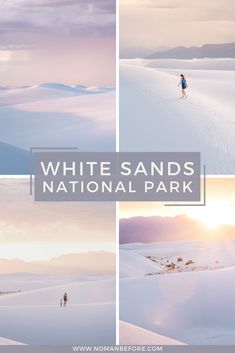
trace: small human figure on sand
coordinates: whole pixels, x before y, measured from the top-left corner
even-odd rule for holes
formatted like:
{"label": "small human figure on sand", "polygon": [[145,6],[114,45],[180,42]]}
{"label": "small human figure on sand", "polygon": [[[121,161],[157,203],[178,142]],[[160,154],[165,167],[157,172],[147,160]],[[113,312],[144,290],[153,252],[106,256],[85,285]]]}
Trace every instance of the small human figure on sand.
{"label": "small human figure on sand", "polygon": [[188,88],[187,82],[184,75],[182,73],[180,76],[181,80],[179,84],[178,83],[178,88],[181,84],[182,93],[182,97],[180,98],[184,98],[186,99],[187,97],[186,92],[187,86]]}
{"label": "small human figure on sand", "polygon": [[65,307],[67,305],[68,297],[67,293],[65,291],[63,298],[63,306]]}
{"label": "small human figure on sand", "polygon": [[65,307],[67,305],[68,297],[67,293],[65,292],[63,296],[60,300],[60,307]]}

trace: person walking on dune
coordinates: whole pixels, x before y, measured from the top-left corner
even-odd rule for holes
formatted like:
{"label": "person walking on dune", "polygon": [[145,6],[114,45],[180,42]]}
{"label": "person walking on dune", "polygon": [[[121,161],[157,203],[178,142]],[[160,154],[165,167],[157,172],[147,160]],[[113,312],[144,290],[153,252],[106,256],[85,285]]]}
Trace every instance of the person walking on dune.
{"label": "person walking on dune", "polygon": [[185,99],[187,98],[186,91],[187,86],[188,88],[187,82],[184,75],[182,73],[180,76],[181,80],[178,86],[178,88],[181,84],[182,92],[182,97],[180,98],[185,98]]}
{"label": "person walking on dune", "polygon": [[67,305],[68,297],[67,293],[65,291],[63,298],[63,303],[64,301],[63,306],[65,307]]}

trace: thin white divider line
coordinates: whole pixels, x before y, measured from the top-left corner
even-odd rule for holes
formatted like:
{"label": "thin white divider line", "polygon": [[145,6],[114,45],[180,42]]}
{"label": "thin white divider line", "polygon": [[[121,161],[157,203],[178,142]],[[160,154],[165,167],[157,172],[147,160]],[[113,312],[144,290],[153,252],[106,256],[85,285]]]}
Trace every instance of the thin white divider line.
{"label": "thin white divider line", "polygon": [[[119,39],[119,0],[116,0],[116,152],[119,152],[120,148],[119,133],[119,92],[120,87],[119,70],[119,46],[120,48]],[[116,345],[119,345],[119,290],[119,202],[116,202]]]}

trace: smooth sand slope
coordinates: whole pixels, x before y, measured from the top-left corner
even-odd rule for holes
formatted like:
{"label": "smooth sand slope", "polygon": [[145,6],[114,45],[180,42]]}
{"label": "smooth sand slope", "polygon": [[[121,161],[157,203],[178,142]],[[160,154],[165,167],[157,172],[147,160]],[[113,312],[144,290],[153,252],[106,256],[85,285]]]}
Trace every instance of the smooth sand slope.
{"label": "smooth sand slope", "polygon": [[[110,151],[115,150],[115,93],[113,89],[109,88],[100,88],[72,87],[60,84],[47,83],[37,86],[13,89],[4,89],[0,91],[0,122],[1,126],[0,135],[0,156],[2,156],[0,170],[1,174],[18,174],[28,172],[28,158],[27,151],[32,147],[77,147],[82,151]],[[7,161],[11,158],[11,164]],[[20,166],[20,161],[24,168]],[[7,151],[6,144],[9,146]]]}
{"label": "smooth sand slope", "polygon": [[119,254],[121,265],[119,274],[121,278],[130,277],[137,277],[146,275],[146,274],[154,272],[155,273],[163,273],[163,269],[159,266],[150,261],[143,256],[135,252],[127,250],[121,250]]}
{"label": "smooth sand slope", "polygon": [[137,326],[123,321],[120,321],[119,329],[120,335],[120,344],[123,345],[183,345],[185,344],[181,342],[155,333]]}
{"label": "smooth sand slope", "polygon": [[[60,284],[49,287],[23,291],[19,293],[7,294],[0,296],[0,330],[2,337],[27,344],[36,345],[69,345],[73,344],[90,345],[96,344],[98,345],[115,344],[115,279],[105,278],[94,280],[82,280],[69,283]],[[69,298],[67,307],[60,307],[60,300],[66,290]],[[31,274],[29,281],[34,282]]]}
{"label": "smooth sand slope", "polygon": [[0,337],[0,345],[5,345],[3,346],[10,345],[24,345],[24,344],[19,342],[3,338],[4,337]]}
{"label": "smooth sand slope", "polygon": [[[234,241],[229,248],[228,241],[226,247],[221,243],[216,246],[212,240],[210,252],[209,242],[190,242],[183,242],[165,243],[148,244],[149,248],[144,244],[141,250],[141,244],[132,245],[132,252],[144,256],[155,256],[162,265],[164,274],[153,274],[137,277],[135,271],[132,277],[120,278],[120,319],[141,327],[158,334],[190,344],[212,345],[235,344],[235,310],[234,305],[235,287],[233,279],[235,274],[234,257]],[[176,257],[182,256],[184,265],[180,265],[178,269],[166,271],[167,261],[176,263]],[[193,264],[185,265],[186,260],[193,259]],[[120,269],[125,264],[120,256]],[[196,254],[193,258],[193,249]],[[126,248],[123,244],[122,249]]]}
{"label": "smooth sand slope", "polygon": [[12,175],[17,173],[18,174],[25,174],[29,167],[29,152],[25,150],[12,145],[0,142],[0,158],[1,162],[0,167],[0,174],[7,174]]}
{"label": "smooth sand slope", "polygon": [[[202,155],[202,161],[206,164],[208,173],[230,174],[235,172],[235,120],[234,116],[235,102],[233,98],[235,93],[235,61],[211,59],[182,61],[178,60],[138,60],[121,60],[120,69],[120,147],[122,151],[200,151]],[[179,76],[182,71],[186,76],[189,86],[187,100],[179,99],[181,92],[177,86],[179,82]]]}
{"label": "smooth sand slope", "polygon": [[[124,244],[120,246],[120,255],[122,260],[124,255],[124,260],[127,261],[126,253],[129,252],[132,257],[137,256],[139,260],[147,262],[149,266],[162,269],[161,264],[168,260],[169,263],[173,262],[178,264],[176,266],[183,266],[187,260],[193,260],[195,267],[203,266],[213,268],[225,268],[235,266],[235,239],[229,240],[219,240],[211,241],[213,240],[187,241],[174,241],[170,242],[148,243],[138,244],[134,243],[128,244]],[[145,257],[150,256],[159,260],[159,263],[154,263]],[[177,263],[177,260],[180,256],[184,261]],[[132,272],[132,277],[134,277],[135,272]],[[125,261],[121,263],[125,266]]]}

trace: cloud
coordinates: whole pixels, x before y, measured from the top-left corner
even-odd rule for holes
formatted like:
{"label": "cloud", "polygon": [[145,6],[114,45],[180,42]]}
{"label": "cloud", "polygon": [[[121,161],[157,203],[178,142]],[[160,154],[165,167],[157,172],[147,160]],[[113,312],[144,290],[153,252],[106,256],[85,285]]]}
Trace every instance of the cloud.
{"label": "cloud", "polygon": [[109,36],[115,34],[115,0],[48,0],[36,0],[34,1],[24,0],[5,1],[1,6],[0,19],[0,36],[15,33],[16,38],[21,32],[39,33],[51,31],[56,33],[58,37],[60,33],[65,34],[70,34],[94,36]]}

